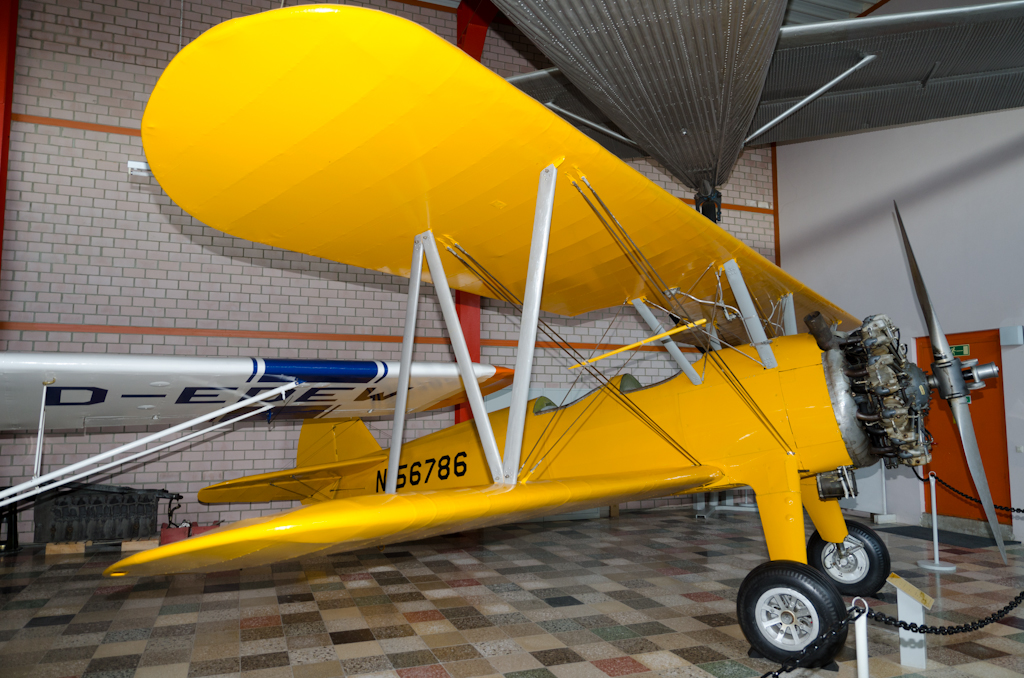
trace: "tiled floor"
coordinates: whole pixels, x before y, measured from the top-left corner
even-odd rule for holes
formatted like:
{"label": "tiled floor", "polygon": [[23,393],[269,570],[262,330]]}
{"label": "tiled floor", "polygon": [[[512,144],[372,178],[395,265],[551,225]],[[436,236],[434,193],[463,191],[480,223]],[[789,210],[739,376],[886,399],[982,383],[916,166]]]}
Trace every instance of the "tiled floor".
{"label": "tiled floor", "polygon": [[[100,574],[117,554],[48,557],[28,554],[0,561],[0,673],[3,677],[176,678],[241,675],[245,678],[327,678],[346,675],[367,678],[466,678],[503,675],[512,678],[703,677],[748,678],[774,667],[768,662],[746,658],[748,647],[735,621],[734,598],[744,574],[767,557],[756,516],[740,513],[698,522],[688,509],[674,507],[587,521],[519,524],[388,548],[218,574],[110,580]],[[1024,587],[1024,548],[1011,548],[1011,567],[1004,567],[994,551],[944,550],[943,559],[958,563],[959,571],[938,581],[912,565],[928,553],[929,543],[885,534],[895,571],[939,598],[928,624],[957,623],[990,614]],[[929,640],[929,676],[1003,676],[1024,674],[1024,618],[1013,617],[979,632]],[[896,634],[876,625],[871,630],[872,676],[879,678],[915,672],[899,666]],[[824,676],[854,676],[852,633],[838,673],[817,672]],[[886,612],[896,613],[892,588],[871,603]]]}

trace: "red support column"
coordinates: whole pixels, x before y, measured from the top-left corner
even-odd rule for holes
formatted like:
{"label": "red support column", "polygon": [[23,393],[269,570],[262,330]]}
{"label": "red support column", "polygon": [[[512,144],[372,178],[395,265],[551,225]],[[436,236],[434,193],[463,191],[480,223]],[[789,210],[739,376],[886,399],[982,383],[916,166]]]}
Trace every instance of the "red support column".
{"label": "red support column", "polygon": [[456,12],[457,22],[457,46],[478,61],[481,59],[487,32],[489,26],[497,14],[497,9],[490,0],[461,0]]}
{"label": "red support column", "polygon": [[[481,60],[487,32],[490,24],[497,14],[497,8],[488,0],[461,0],[457,10],[457,46],[476,60]],[[480,298],[476,295],[456,290],[455,301],[461,325],[473,362],[480,362]],[[473,418],[468,402],[457,406],[455,414],[455,422],[460,423]]]}
{"label": "red support column", "polygon": [[0,79],[0,92],[3,117],[0,130],[0,261],[2,261],[3,239],[3,226],[5,221],[6,193],[10,145],[10,130],[11,126],[14,71],[17,38],[18,0],[0,0]]}
{"label": "red support column", "polygon": [[[456,291],[455,298],[456,308],[472,361],[479,362],[481,345],[480,328],[480,296],[462,291]],[[455,423],[460,423],[474,418],[468,403],[461,403],[456,407],[455,416]]]}

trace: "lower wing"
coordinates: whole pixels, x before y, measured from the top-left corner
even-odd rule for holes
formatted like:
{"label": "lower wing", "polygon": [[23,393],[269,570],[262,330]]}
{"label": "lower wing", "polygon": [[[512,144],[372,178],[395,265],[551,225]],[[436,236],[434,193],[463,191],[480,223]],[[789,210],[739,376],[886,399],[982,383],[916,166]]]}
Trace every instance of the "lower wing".
{"label": "lower wing", "polygon": [[129,556],[105,570],[107,576],[147,576],[189,572],[207,572],[265,565],[297,557],[347,551],[473,529],[632,500],[659,497],[701,487],[722,478],[721,470],[706,465],[679,469],[522,483],[511,487],[502,485],[390,495],[374,494],[323,502],[272,516],[244,520],[186,540]]}

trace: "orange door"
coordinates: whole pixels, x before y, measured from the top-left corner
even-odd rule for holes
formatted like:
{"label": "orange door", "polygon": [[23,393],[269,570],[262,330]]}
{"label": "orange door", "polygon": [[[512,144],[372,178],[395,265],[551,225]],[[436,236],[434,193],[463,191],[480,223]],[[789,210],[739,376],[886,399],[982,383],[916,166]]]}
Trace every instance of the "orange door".
{"label": "orange door", "polygon": [[[986,381],[986,388],[971,392],[970,409],[979,446],[993,500],[996,505],[1011,506],[1010,493],[1007,442],[999,330],[982,331],[946,335],[951,347],[963,346],[968,354],[956,356],[963,360],[978,359],[981,364],[995,362],[1000,369],[1000,377]],[[938,477],[960,490],[973,496],[977,495],[960,443],[958,434],[948,404],[938,396],[938,390],[932,390],[931,410],[926,420],[926,426],[934,438],[932,463],[925,467],[925,472],[934,471]],[[937,508],[940,515],[980,520],[987,520],[981,505],[968,501],[946,489],[940,483],[937,487]],[[918,365],[930,373],[933,352],[927,337],[916,339]],[[999,522],[1008,525],[1012,522],[1009,512],[998,511]],[[930,491],[925,488],[926,510],[930,511]]]}

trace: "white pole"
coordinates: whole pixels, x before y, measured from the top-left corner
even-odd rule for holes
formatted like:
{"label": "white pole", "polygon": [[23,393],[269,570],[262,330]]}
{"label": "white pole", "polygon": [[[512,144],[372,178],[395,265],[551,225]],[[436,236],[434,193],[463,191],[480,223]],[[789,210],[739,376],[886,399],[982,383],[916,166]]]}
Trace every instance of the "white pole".
{"label": "white pole", "polygon": [[869,673],[868,643],[867,634],[867,612],[869,608],[867,603],[863,598],[857,597],[852,602],[853,606],[863,607],[864,613],[856,620],[854,625],[857,668],[857,678],[870,678]]}
{"label": "white pole", "polygon": [[543,288],[557,176],[557,170],[553,164],[544,168],[540,174],[532,238],[522,312],[520,333],[515,368],[504,451],[503,470],[504,482],[513,485],[517,482],[525,424],[527,403],[534,359],[536,339]]}
{"label": "white pole", "polygon": [[466,341],[461,329],[458,316],[435,241],[431,232],[427,231],[421,235],[427,262],[449,336],[477,430],[493,483],[504,483],[501,459],[479,384],[476,377]]}
{"label": "white pole", "polygon": [[929,478],[931,498],[932,520],[933,545],[934,563],[936,564],[940,563],[937,517],[936,488],[936,474],[930,471]]}
{"label": "white pole", "polygon": [[54,383],[54,381],[44,382],[42,392],[36,449],[34,466],[33,479],[37,479],[40,476],[45,423],[45,408],[48,385]]}
{"label": "white pole", "polygon": [[886,485],[885,468],[884,464],[879,464],[880,474],[879,473],[881,488],[882,510],[882,514],[888,516],[887,499],[887,492]]}
{"label": "white pole", "polygon": [[931,499],[932,524],[934,561],[922,560],[918,560],[918,567],[926,570],[938,572],[956,572],[956,565],[947,563],[941,563],[939,556],[939,546],[937,516],[936,491],[936,474],[930,471],[929,476]]}
{"label": "white pole", "polygon": [[193,419],[100,454],[10,488],[0,491],[0,499],[11,496],[23,491],[43,484],[49,481],[74,472],[137,447],[143,446],[166,436],[230,413],[243,407],[275,397],[298,386],[298,381],[290,383]]}
{"label": "white pole", "polygon": [[422,275],[423,253],[422,236],[415,236],[407,301],[407,309],[400,363],[400,368],[393,422],[393,426],[388,463],[385,479],[385,493],[393,494],[397,493],[397,481],[406,415],[408,394],[414,344],[417,314]]}

